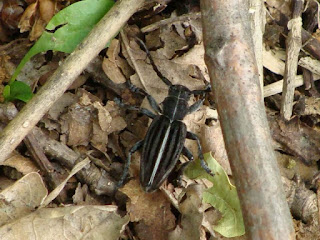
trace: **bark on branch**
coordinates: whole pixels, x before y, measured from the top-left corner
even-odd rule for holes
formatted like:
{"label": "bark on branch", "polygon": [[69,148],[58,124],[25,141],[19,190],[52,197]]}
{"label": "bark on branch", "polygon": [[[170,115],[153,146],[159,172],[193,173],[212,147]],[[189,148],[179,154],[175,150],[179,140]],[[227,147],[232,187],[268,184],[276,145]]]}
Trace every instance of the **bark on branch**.
{"label": "bark on branch", "polygon": [[214,0],[201,0],[201,8],[204,34],[205,60],[208,67],[217,105],[227,151],[241,204],[247,233],[250,239],[258,240],[263,239],[294,239],[294,231],[290,213],[285,199],[279,171],[271,143],[271,138],[268,126],[259,83],[259,79],[253,47],[253,43],[250,28],[248,1],[242,0],[234,1]]}

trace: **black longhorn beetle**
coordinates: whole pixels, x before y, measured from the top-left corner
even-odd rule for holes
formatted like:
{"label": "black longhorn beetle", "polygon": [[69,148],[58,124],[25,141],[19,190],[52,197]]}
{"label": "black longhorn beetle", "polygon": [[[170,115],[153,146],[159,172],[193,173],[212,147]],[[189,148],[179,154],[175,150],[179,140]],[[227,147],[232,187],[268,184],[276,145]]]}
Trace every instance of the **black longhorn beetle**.
{"label": "black longhorn beetle", "polygon": [[142,94],[146,96],[151,106],[158,114],[155,114],[147,109],[126,105],[116,98],[115,101],[121,106],[125,107],[130,110],[138,110],[142,113],[153,119],[144,140],[138,141],[129,151],[123,174],[118,184],[118,188],[122,186],[128,174],[132,154],[142,147],[142,153],[140,163],[140,180],[143,190],[147,192],[152,192],[158,189],[174,168],[181,154],[185,155],[191,162],[194,159],[193,154],[184,146],[185,138],[196,140],[198,145],[198,153],[202,166],[209,174],[213,175],[204,160],[203,154],[198,136],[191,132],[187,131],[186,125],[182,121],[186,115],[191,113],[199,109],[205,99],[202,98],[189,107],[188,101],[192,95],[203,95],[211,89],[209,84],[205,90],[190,90],[186,87],[181,85],[173,85],[157,68],[148,50],[143,41],[137,38],[137,40],[143,48],[147,55],[154,70],[160,78],[169,88],[168,95],[162,103],[163,109],[158,105],[154,98],[145,91],[135,86],[129,81],[127,82],[131,91]]}

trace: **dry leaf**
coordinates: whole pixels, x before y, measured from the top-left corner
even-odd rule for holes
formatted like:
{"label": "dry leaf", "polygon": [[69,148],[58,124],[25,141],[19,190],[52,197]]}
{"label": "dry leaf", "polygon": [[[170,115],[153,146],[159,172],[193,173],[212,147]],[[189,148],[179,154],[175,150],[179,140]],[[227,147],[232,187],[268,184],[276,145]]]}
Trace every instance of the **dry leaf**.
{"label": "dry leaf", "polygon": [[16,169],[16,170],[24,175],[25,175],[32,172],[38,172],[39,170],[39,168],[34,164],[35,163],[28,158],[27,158],[19,154],[19,153],[15,151],[13,152],[12,152],[8,158],[2,163],[0,165],[5,166],[7,166]]}
{"label": "dry leaf", "polygon": [[[17,181],[12,185],[4,190],[0,194],[1,203],[0,210],[0,226],[16,220],[34,211],[40,204],[47,195],[47,190],[40,175],[37,173],[33,172],[26,175]],[[0,237],[0,239],[7,239],[9,238],[4,238]]]}
{"label": "dry leaf", "polygon": [[34,41],[39,38],[45,29],[46,23],[43,19],[39,18],[36,18],[35,22],[33,26],[29,35],[29,37],[30,41]]}
{"label": "dry leaf", "polygon": [[49,110],[48,112],[48,116],[52,119],[54,120],[58,120],[61,114],[62,113],[67,110],[65,109],[78,100],[78,98],[76,95],[69,92],[66,93],[64,93],[52,106]]}
{"label": "dry leaf", "polygon": [[117,207],[112,205],[108,206],[73,206],[57,208],[43,208],[16,221],[0,228],[0,239],[13,240],[19,239],[30,240],[36,239],[41,240],[55,239],[64,240],[77,239],[90,240],[95,239],[114,240],[118,240],[122,231],[124,226],[128,223],[128,216],[121,217],[116,213]]}
{"label": "dry leaf", "polygon": [[92,130],[92,118],[93,106],[83,106],[77,103],[69,107],[69,112],[61,117],[61,126],[62,133],[67,133],[67,144],[70,146],[75,146],[82,145],[86,146],[90,142]]}
{"label": "dry leaf", "polygon": [[34,18],[37,10],[38,2],[37,0],[37,2],[30,4],[25,10],[22,16],[21,17],[18,27],[20,28],[20,32],[22,33],[28,31],[30,31],[33,24]]}
{"label": "dry leaf", "polygon": [[175,226],[175,218],[170,209],[170,203],[163,194],[159,191],[152,193],[146,193],[142,190],[138,181],[132,180],[124,186],[121,190],[123,192],[131,199],[127,204],[127,208],[131,221],[139,222],[136,227],[137,234],[141,240],[167,240],[167,235],[169,231]]}
{"label": "dry leaf", "polygon": [[318,161],[320,158],[320,137],[319,132],[311,128],[302,122],[297,118],[295,118],[288,122],[284,123],[277,117],[268,116],[269,124],[271,129],[272,137],[283,146],[285,151],[295,156],[304,161],[304,163],[310,164],[314,161]]}
{"label": "dry leaf", "polygon": [[126,80],[122,73],[118,67],[116,63],[107,58],[104,58],[102,65],[102,68],[103,70],[110,80],[112,80],[114,83],[118,84],[126,82]]}
{"label": "dry leaf", "polygon": [[50,0],[39,0],[39,8],[40,16],[44,21],[47,24],[51,19],[54,15],[56,9],[55,8],[56,3],[54,1]]}
{"label": "dry leaf", "polygon": [[175,230],[171,232],[169,236],[169,240],[181,240],[179,239],[190,240],[201,239],[201,227],[203,219],[202,201],[203,187],[202,185],[190,185],[186,190],[186,197],[184,201],[179,204],[179,210],[182,215],[181,222],[176,228]]}
{"label": "dry leaf", "polygon": [[164,47],[163,48],[158,50],[160,54],[166,57],[166,59],[171,59],[176,55],[176,51],[180,50],[187,47],[188,45],[185,39],[181,38],[178,34],[177,32],[173,31],[171,27],[164,27],[161,32],[160,35],[160,37],[163,43],[164,43]]}

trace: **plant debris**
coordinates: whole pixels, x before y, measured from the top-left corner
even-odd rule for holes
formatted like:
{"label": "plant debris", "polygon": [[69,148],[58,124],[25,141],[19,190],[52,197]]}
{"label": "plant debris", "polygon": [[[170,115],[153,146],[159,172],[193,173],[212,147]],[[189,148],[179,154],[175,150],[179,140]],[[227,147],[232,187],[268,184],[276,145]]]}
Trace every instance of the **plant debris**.
{"label": "plant debris", "polygon": [[[243,225],[232,223],[231,208],[227,211],[213,202],[202,195],[217,188],[228,188],[234,194],[232,174],[222,135],[221,125],[214,100],[214,92],[207,95],[202,108],[183,119],[188,129],[198,135],[204,152],[210,153],[220,166],[225,184],[205,179],[190,179],[184,176],[179,179],[179,167],[188,160],[182,155],[178,165],[159,191],[150,194],[142,191],[139,182],[139,151],[133,155],[129,172],[130,178],[118,192],[116,186],[121,177],[129,149],[138,141],[144,138],[151,120],[137,111],[122,108],[116,104],[115,98],[121,99],[124,104],[153,111],[144,95],[128,90],[127,80],[144,90],[160,104],[167,95],[168,87],[159,79],[144,51],[135,40],[140,38],[146,45],[160,72],[174,84],[181,84],[192,90],[204,89],[210,81],[205,63],[200,8],[199,1],[158,0],[149,2],[134,15],[109,44],[106,50],[101,51],[64,94],[48,111],[26,139],[10,156],[0,167],[0,185],[2,202],[0,239],[26,239],[42,236],[38,239],[62,238],[111,239],[210,239],[210,235],[217,239],[245,239]],[[297,240],[319,239],[320,189],[318,182],[320,153],[320,86],[320,67],[319,2],[306,0],[299,13],[293,8],[298,1],[268,0],[263,3],[266,12],[262,51],[265,105],[274,146],[288,203],[293,217]],[[76,45],[58,45],[63,38],[57,38],[58,29],[68,35],[63,21],[49,29],[46,25],[61,11],[77,1],[41,0],[0,0],[0,94],[4,91],[20,62],[43,33],[48,35],[55,47],[39,47],[16,78],[27,85],[35,93],[41,88]],[[18,114],[22,107],[21,101],[30,97],[18,92],[10,103],[6,102],[3,93],[0,98],[0,125],[2,129]],[[297,32],[302,41],[297,49],[290,40],[297,23],[302,30]],[[186,145],[196,159],[198,155],[197,143],[192,140],[186,140]],[[53,201],[48,201],[48,207],[39,208],[49,192],[55,193]],[[89,163],[73,174],[69,175],[73,168],[86,158]],[[87,33],[94,24],[81,22],[79,14],[78,29],[85,28]],[[283,92],[283,84],[287,83],[289,74],[292,89]],[[192,97],[189,104],[196,102],[200,97]],[[294,56],[288,62],[289,50]],[[230,221],[224,222],[227,214]],[[81,9],[85,15],[87,9]]]}

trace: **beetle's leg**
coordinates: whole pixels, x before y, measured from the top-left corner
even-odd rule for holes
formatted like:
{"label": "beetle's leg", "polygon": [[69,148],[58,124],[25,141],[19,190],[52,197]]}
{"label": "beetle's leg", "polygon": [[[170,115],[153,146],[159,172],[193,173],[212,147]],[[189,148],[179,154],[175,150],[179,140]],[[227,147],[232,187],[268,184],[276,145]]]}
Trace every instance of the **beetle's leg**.
{"label": "beetle's leg", "polygon": [[200,143],[200,141],[197,135],[193,133],[188,131],[187,134],[186,138],[194,140],[198,141],[197,142],[198,148],[198,152],[200,160],[201,165],[204,170],[209,174],[212,176],[214,176],[214,172],[213,174],[212,172],[204,160],[204,155],[203,157],[202,149]]}
{"label": "beetle's leg", "polygon": [[139,111],[141,113],[153,119],[157,116],[154,113],[147,109],[129,105],[124,103],[118,98],[114,98],[114,102],[119,106],[123,108],[125,108],[129,110]]}
{"label": "beetle's leg", "polygon": [[151,55],[145,44],[141,39],[137,38],[136,39],[140,44],[143,48],[147,55],[147,56],[149,59],[154,71],[156,72],[158,76],[166,85],[170,87],[171,85],[172,87],[172,85],[171,81],[164,76],[162,74],[158,69],[155,64],[152,57],[151,56]]}
{"label": "beetle's leg", "polygon": [[179,171],[178,169],[178,173],[177,182],[180,183],[181,181],[181,177],[182,179],[183,172],[188,165],[194,160],[194,156],[193,155],[190,151],[189,149],[184,146],[182,150],[182,154],[188,158],[186,159],[190,160],[186,162],[181,165]]}
{"label": "beetle's leg", "polygon": [[194,160],[194,156],[193,155],[188,148],[184,146],[182,150],[182,154],[187,157],[187,159],[190,161],[185,163],[188,163]]}
{"label": "beetle's leg", "polygon": [[190,92],[194,95],[204,95],[209,92],[211,92],[211,85],[209,84],[207,84],[205,88],[206,89],[200,90],[194,90]]}
{"label": "beetle's leg", "polygon": [[194,156],[193,155],[190,151],[189,149],[184,146],[182,150],[182,154],[188,158],[186,159],[190,160],[182,164],[179,170],[179,179],[180,179],[182,174],[183,174],[184,169],[194,160]]}
{"label": "beetle's leg", "polygon": [[198,110],[202,105],[204,101],[204,99],[201,99],[197,101],[189,107],[188,111],[188,115],[189,114]]}
{"label": "beetle's leg", "polygon": [[144,140],[141,140],[137,142],[129,151],[126,163],[124,168],[123,173],[120,180],[117,184],[117,189],[121,187],[126,179],[129,171],[129,166],[130,168],[132,154],[138,150],[138,149],[142,147]]}
{"label": "beetle's leg", "polygon": [[162,110],[154,98],[144,90],[140,88],[137,87],[130,82],[132,81],[127,81],[128,86],[131,91],[137,93],[141,94],[147,97],[148,100],[151,107],[158,113],[162,113]]}
{"label": "beetle's leg", "polygon": [[[199,100],[189,107],[188,112],[189,115],[191,113],[198,110],[203,103],[204,102],[204,98],[203,98]],[[211,91],[211,86],[209,83],[204,90],[194,90],[190,92],[194,95],[202,95],[202,97],[204,97],[206,93]]]}

